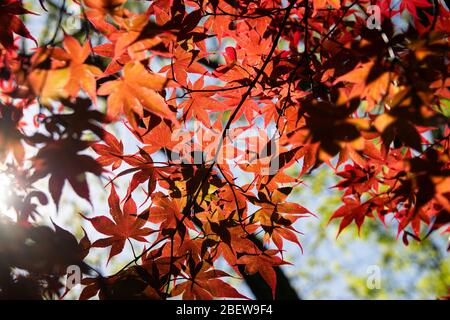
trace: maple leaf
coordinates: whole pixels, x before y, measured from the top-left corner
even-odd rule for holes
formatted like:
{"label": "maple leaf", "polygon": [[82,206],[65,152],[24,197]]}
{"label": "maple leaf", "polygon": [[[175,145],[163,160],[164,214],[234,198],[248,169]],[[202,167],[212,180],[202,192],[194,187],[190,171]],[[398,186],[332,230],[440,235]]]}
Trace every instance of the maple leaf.
{"label": "maple leaf", "polygon": [[370,62],[360,64],[348,73],[337,78],[334,83],[347,82],[354,84],[349,95],[349,99],[356,97],[367,98],[369,105],[367,109],[370,111],[384,96],[390,88],[389,83],[392,81],[390,72],[385,71],[382,66],[378,65],[373,61],[368,61]]}
{"label": "maple leaf", "polygon": [[366,215],[370,213],[369,209],[371,204],[370,201],[365,202],[361,204],[359,199],[348,198],[344,198],[343,201],[345,204],[338,208],[331,217],[329,221],[331,221],[338,218],[342,218],[339,228],[337,236],[354,220],[357,225],[359,232],[366,216]]}
{"label": "maple leaf", "polygon": [[202,249],[206,251],[206,247],[211,247],[210,255],[213,261],[221,257],[238,272],[236,264],[239,254],[259,254],[260,250],[256,246],[254,242],[247,238],[248,234],[254,233],[258,226],[254,224],[245,227],[245,232],[243,229],[242,225],[238,225],[230,219],[224,220],[219,220],[219,218],[211,218],[215,221],[210,220],[208,212],[197,213],[198,219],[202,221],[202,227],[208,236],[208,241],[203,242]]}
{"label": "maple leaf", "polygon": [[66,89],[66,86],[70,78],[70,70],[65,64],[65,63],[52,58],[53,55],[63,51],[61,48],[57,48],[39,47],[36,51],[31,60],[32,68],[26,76],[26,85],[29,86],[33,94],[39,98],[39,102],[46,107],[50,108],[53,101],[57,101],[61,99],[67,99],[69,95]]}
{"label": "maple leaf", "polygon": [[33,40],[37,45],[36,41],[30,33],[22,21],[17,15],[30,14],[34,14],[34,13],[23,8],[22,4],[20,0],[3,0],[0,4],[0,42],[6,49],[10,50],[15,48],[14,44],[14,40],[13,33],[17,34],[23,37]]}
{"label": "maple leaf", "polygon": [[422,138],[415,126],[411,122],[406,119],[398,117],[395,117],[387,113],[380,115],[375,119],[374,124],[376,128],[381,134],[384,144],[388,145],[393,142],[396,137],[407,146],[412,148],[418,151],[422,151]]}
{"label": "maple leaf", "polygon": [[74,99],[60,99],[60,108],[72,109],[72,113],[67,113],[49,116],[43,120],[44,125],[49,128],[53,126],[61,127],[61,131],[58,132],[62,135],[65,134],[74,137],[82,138],[83,136],[88,130],[98,137],[102,137],[104,132],[103,128],[100,126],[103,124],[110,123],[102,112],[91,108],[92,104],[91,99],[78,97]]}
{"label": "maple leaf", "polygon": [[[300,249],[303,254],[303,248],[301,244],[298,239],[298,236],[294,232],[300,233],[291,226],[279,226],[277,227],[271,227],[270,232],[265,234],[264,239],[267,244],[270,237],[273,242],[280,251],[284,250],[283,249],[285,239],[296,244]],[[263,229],[268,230],[264,226]]]}
{"label": "maple leaf", "polygon": [[50,174],[49,185],[49,191],[56,205],[58,205],[62,192],[63,187],[66,180],[69,182],[75,192],[81,197],[90,202],[88,182],[86,180],[86,173],[89,172],[99,176],[102,172],[102,168],[94,159],[87,155],[78,153],[91,145],[85,141],[74,140],[70,138],[58,140],[52,140],[48,138],[44,138],[45,145],[39,150],[35,156],[31,159],[34,171],[30,179],[32,181],[40,180]]}
{"label": "maple leaf", "polygon": [[253,29],[246,32],[242,32],[237,39],[237,43],[238,47],[242,48],[243,50],[239,52],[245,53],[245,57],[243,60],[243,64],[246,64],[250,66],[258,66],[261,62],[261,56],[266,55],[271,46],[271,39],[269,38],[262,37],[259,32],[264,32],[264,30],[260,31]]}
{"label": "maple leaf", "polygon": [[25,152],[24,148],[22,144],[22,140],[23,136],[20,130],[19,122],[21,119],[24,111],[20,109],[13,106],[6,105],[0,104],[0,162],[4,161],[7,156],[12,153],[18,162],[22,162],[25,156]]}
{"label": "maple leaf", "polygon": [[98,95],[108,95],[107,101],[108,109],[107,115],[114,120],[122,111],[133,126],[137,127],[135,116],[142,117],[144,109],[154,114],[172,121],[176,122],[176,118],[165,102],[163,97],[156,92],[163,89],[167,81],[164,77],[148,72],[140,62],[131,62],[126,64],[123,70],[123,76],[117,80],[110,81],[103,84],[98,91]]}
{"label": "maple leaf", "polygon": [[107,131],[103,131],[103,140],[106,144],[97,143],[92,145],[92,147],[99,156],[96,160],[98,162],[103,166],[107,166],[112,165],[113,170],[119,168],[122,162],[123,150],[123,145],[122,141],[119,142],[115,136]]}
{"label": "maple leaf", "polygon": [[426,8],[433,7],[433,3],[427,0],[402,0],[400,4],[400,9],[401,11],[406,10],[415,18],[413,19],[419,20],[419,17],[417,13],[417,8]]}
{"label": "maple leaf", "polygon": [[276,285],[277,281],[275,269],[274,271],[273,266],[279,266],[285,264],[289,264],[288,262],[284,261],[276,255],[278,251],[276,250],[265,250],[262,254],[256,255],[244,255],[238,259],[236,263],[239,264],[245,265],[245,272],[249,274],[254,274],[258,272],[270,287],[272,291],[272,295],[275,299]]}
{"label": "maple leaf", "polygon": [[121,10],[121,8],[126,1],[127,0],[82,0],[83,4],[87,6],[90,10],[93,10],[96,14],[103,15],[110,14],[112,15],[119,14]]}
{"label": "maple leaf", "polygon": [[313,0],[314,12],[315,15],[319,9],[325,9],[329,6],[330,6],[335,9],[340,9],[341,5],[340,2],[342,1],[338,0]]}
{"label": "maple leaf", "polygon": [[[238,113],[236,115],[235,119],[239,119],[244,113],[245,118],[249,123],[253,122],[255,118],[254,114],[257,113],[258,115],[262,113],[259,105],[256,101],[252,100],[247,100],[242,106]],[[225,99],[224,103],[226,107],[225,110],[231,108],[239,103],[240,98],[244,92],[245,88],[237,89],[235,90],[230,90],[221,94],[221,97]]]}
{"label": "maple leaf", "polygon": [[110,208],[110,214],[114,221],[105,216],[98,216],[91,218],[83,216],[86,220],[90,221],[93,227],[99,232],[108,236],[108,237],[97,240],[91,245],[94,247],[98,247],[102,248],[111,246],[111,249],[108,261],[116,255],[122,252],[126,240],[131,238],[140,242],[146,242],[148,241],[144,238],[155,231],[147,227],[144,227],[147,222],[148,217],[148,213],[137,214],[137,208],[135,202],[131,197],[126,200],[122,210],[120,207],[120,200],[112,183],[110,195],[108,199],[108,203]]}
{"label": "maple leaf", "polygon": [[[52,223],[55,229],[55,233],[59,240],[58,246],[63,249],[62,251],[66,252],[66,256],[64,258],[66,266],[75,264],[79,265],[82,264],[82,266],[85,271],[87,270],[87,266],[82,262],[89,253],[91,247],[91,243],[84,229],[83,228],[84,237],[78,242],[75,237],[68,231],[55,224],[52,220]],[[60,270],[63,272],[65,270]]]}
{"label": "maple leaf", "polygon": [[127,51],[118,57],[114,56],[114,43],[106,43],[97,46],[92,49],[98,55],[104,57],[110,58],[111,60],[103,73],[103,76],[109,76],[121,71],[124,65],[128,64],[132,60]]}
{"label": "maple leaf", "polygon": [[357,194],[361,195],[362,193],[367,191],[372,188],[377,189],[377,180],[375,176],[375,172],[369,168],[363,168],[357,165],[353,166],[349,164],[345,166],[345,170],[335,174],[345,179],[338,183],[335,187],[342,189],[347,188],[344,195],[353,194]]}
{"label": "maple leaf", "polygon": [[131,18],[123,23],[126,29],[115,32],[113,41],[114,43],[114,51],[113,56],[115,60],[118,57],[123,57],[126,53],[133,60],[135,61],[148,59],[148,55],[147,50],[151,49],[162,42],[161,38],[154,35],[158,34],[158,26],[149,20],[148,14],[142,14],[140,15],[132,16]]}
{"label": "maple leaf", "polygon": [[211,300],[214,298],[234,298],[249,299],[241,294],[230,285],[219,278],[224,277],[230,277],[226,272],[220,270],[210,269],[207,263],[204,263],[200,261],[199,264],[191,266],[189,270],[190,276],[188,280],[175,286],[172,290],[171,295],[174,296],[182,295],[183,299],[190,300]]}
{"label": "maple leaf", "polygon": [[129,128],[137,138],[139,140],[144,144],[143,150],[145,150],[148,154],[152,154],[162,149],[172,150],[179,142],[175,139],[176,133],[173,132],[169,121],[165,121],[159,118],[149,118],[150,122],[146,126],[146,128]]}
{"label": "maple leaf", "polygon": [[104,72],[104,76],[110,75],[120,71],[125,64],[131,61],[140,61],[149,59],[149,51],[162,42],[161,38],[157,36],[158,32],[157,26],[149,20],[148,14],[134,15],[120,23],[121,28],[117,29],[112,25],[104,21],[103,17],[88,15],[89,20],[99,29],[105,30],[107,37],[112,43],[105,43],[97,46],[93,49],[96,54],[112,59]]}
{"label": "maple leaf", "polygon": [[[311,213],[305,208],[297,203],[281,202],[285,197],[282,192],[276,190],[272,196],[272,200],[274,204],[264,202],[260,204],[262,208],[256,211],[251,220],[260,222],[261,226],[265,232],[264,239],[267,243],[271,238],[280,251],[283,249],[283,239],[296,243],[303,252],[303,249],[297,237],[294,232],[298,232],[292,226],[293,223],[300,218],[306,217]],[[257,204],[260,201],[252,201]]]}
{"label": "maple leaf", "polygon": [[168,72],[168,77],[176,81],[182,85],[187,85],[187,77],[188,73],[206,74],[207,72],[206,68],[204,67],[196,61],[198,53],[198,51],[191,51],[189,52],[185,50],[179,45],[175,50],[173,58],[173,62],[169,65],[163,67],[160,72]]}
{"label": "maple leaf", "polygon": [[140,149],[140,154],[144,156],[140,157],[136,156],[130,157],[125,157],[124,160],[129,164],[133,166],[134,168],[125,171],[117,176],[127,173],[135,172],[130,182],[127,192],[127,197],[131,195],[131,194],[138,186],[147,181],[147,187],[146,191],[147,195],[146,201],[151,195],[156,188],[158,177],[167,169],[163,168],[159,168],[154,166],[152,158],[142,149]]}
{"label": "maple leaf", "polygon": [[[98,294],[98,298],[101,300],[119,300],[126,299],[143,300],[141,299],[159,300],[163,299],[166,295],[164,290],[160,290],[158,286],[159,280],[153,272],[158,269],[153,268],[148,270],[147,266],[134,265],[116,275],[108,277],[99,276],[95,278],[88,277],[81,279],[81,284],[85,286],[82,291],[79,298],[81,300],[86,300],[91,298]],[[152,266],[156,267],[154,263]]]}
{"label": "maple leaf", "polygon": [[85,91],[92,100],[96,103],[96,76],[100,76],[102,72],[98,67],[84,63],[91,52],[90,42],[86,41],[82,47],[75,38],[66,34],[65,36],[63,44],[65,50],[64,54],[58,54],[58,58],[69,61],[69,71],[70,75],[65,88],[70,96],[75,97],[81,88]]}
{"label": "maple leaf", "polygon": [[361,131],[369,128],[369,122],[365,119],[360,119],[348,117],[358,108],[358,100],[356,97],[345,104],[336,105],[332,102],[312,100],[310,104],[305,102],[303,108],[307,113],[305,120],[305,127],[298,131],[299,141],[303,139],[303,143],[315,143],[320,141],[320,146],[321,150],[318,153],[321,160],[328,161],[339,152],[343,145],[350,143],[353,148],[358,150],[364,148],[364,140],[361,136]]}
{"label": "maple leaf", "polygon": [[204,86],[204,78],[200,77],[194,84],[192,87],[193,92],[190,93],[190,97],[181,103],[178,108],[184,108],[184,118],[188,119],[192,116],[201,121],[207,126],[210,127],[210,122],[208,114],[208,111],[223,111],[231,108],[223,103],[212,98],[215,94],[214,90],[220,88],[215,86]]}
{"label": "maple leaf", "polygon": [[[233,14],[238,14],[238,8],[236,8],[232,5],[226,2],[222,2],[220,8],[225,11],[231,13],[230,15],[210,15],[205,22],[205,27],[211,30],[216,35],[220,45],[222,43],[222,39],[229,33],[229,26],[233,24],[234,19]],[[217,4],[214,9],[215,13],[217,9]],[[210,2],[213,3],[213,1]]]}
{"label": "maple leaf", "polygon": [[[46,279],[41,275],[51,275],[59,278],[67,274],[68,267],[72,265],[77,265],[82,272],[89,272],[88,267],[83,261],[89,251],[89,240],[85,234],[82,240],[78,241],[73,234],[63,229],[53,222],[54,230],[48,226],[35,226],[27,224],[5,223],[4,221],[0,223],[0,231],[2,234],[2,243],[8,243],[8,246],[3,245],[1,253],[2,257],[2,263],[5,265],[22,269],[32,273],[41,280]],[[2,285],[2,291],[6,287]],[[58,290],[62,287],[57,286]],[[46,290],[52,290],[50,287]]]}
{"label": "maple leaf", "polygon": [[[152,205],[150,209],[149,221],[153,223],[161,224],[159,228],[168,229],[172,228],[177,225],[178,221],[182,219],[183,215],[181,207],[182,203],[181,199],[174,199],[160,192],[157,192],[152,195]],[[193,223],[188,221],[187,225],[194,230],[196,229]]]}

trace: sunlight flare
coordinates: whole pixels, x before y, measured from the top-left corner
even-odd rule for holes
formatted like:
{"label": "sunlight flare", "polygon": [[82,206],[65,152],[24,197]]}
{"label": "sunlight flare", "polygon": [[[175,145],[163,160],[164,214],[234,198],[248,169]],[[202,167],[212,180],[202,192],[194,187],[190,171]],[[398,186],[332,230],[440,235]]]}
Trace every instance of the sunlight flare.
{"label": "sunlight flare", "polygon": [[12,209],[8,208],[8,203],[10,195],[11,179],[5,174],[0,172],[0,215],[7,216],[11,218],[11,219],[15,219],[15,215]]}

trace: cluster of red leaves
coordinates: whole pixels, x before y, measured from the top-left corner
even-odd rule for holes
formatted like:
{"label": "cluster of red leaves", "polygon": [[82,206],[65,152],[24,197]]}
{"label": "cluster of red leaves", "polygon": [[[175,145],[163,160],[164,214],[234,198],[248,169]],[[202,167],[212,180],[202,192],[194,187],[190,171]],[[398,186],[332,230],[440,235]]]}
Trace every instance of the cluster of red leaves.
{"label": "cluster of red leaves", "polygon": [[[18,191],[14,205],[21,223],[27,226],[36,213],[35,197],[45,205],[45,195],[34,189],[34,182],[49,176],[49,191],[55,203],[59,203],[66,179],[80,197],[90,200],[87,172],[99,176],[112,167],[112,179],[130,177],[126,194],[121,201],[112,185],[109,200],[110,215],[84,216],[103,237],[88,247],[110,248],[109,259],[121,253],[128,240],[145,244],[144,250],[113,276],[84,277],[82,297],[163,299],[181,295],[184,299],[243,298],[241,294],[220,278],[231,276],[216,268],[218,259],[224,259],[237,276],[260,273],[275,297],[276,277],[274,267],[287,264],[283,257],[286,240],[301,247],[295,226],[298,219],[312,215],[307,209],[288,199],[293,190],[301,184],[302,178],[325,162],[342,178],[336,187],[343,190],[342,205],[331,218],[341,220],[339,232],[353,222],[360,228],[366,218],[393,216],[406,243],[409,236],[420,239],[437,229],[450,232],[450,133],[448,117],[449,85],[449,9],[435,1],[402,0],[398,7],[390,1],[308,0],[216,1],[158,0],[149,3],[145,12],[134,12],[125,5],[134,1],[119,0],[79,1],[90,38],[82,40],[65,34],[62,42],[39,47],[31,54],[19,53],[12,34],[33,39],[17,15],[29,14],[19,0],[1,3],[1,50],[0,161],[10,157]],[[241,132],[256,129],[256,144],[266,145],[276,139],[265,132],[271,126],[276,129],[279,149],[273,158],[256,148],[240,149],[232,142]],[[140,146],[133,154],[124,153],[124,143],[103,129],[103,125],[122,118]],[[23,112],[37,101],[45,112],[36,115],[37,134],[28,135],[23,132]],[[367,5],[378,4],[381,9],[381,30],[367,28]],[[236,156],[234,163],[222,161],[219,150],[231,149]],[[402,30],[394,22],[399,14],[410,15],[408,27]],[[25,161],[24,142],[38,150],[31,159]],[[96,110],[99,99],[107,96],[105,114]],[[138,208],[134,200],[143,189],[147,200]],[[218,132],[212,139],[198,141],[198,134]],[[90,147],[100,156],[96,159],[83,152]],[[237,176],[244,173],[252,182],[241,183]],[[265,170],[275,159],[278,166],[276,171]],[[255,235],[264,235],[264,247],[258,244]],[[85,133],[94,134],[100,141],[92,143]],[[183,156],[184,163],[171,158],[174,153]],[[200,125],[199,131],[189,129],[192,121]],[[219,51],[209,49],[214,42],[219,45]],[[155,162],[162,154],[168,160]],[[296,162],[303,167],[295,172]],[[199,154],[204,162],[195,162]]]}

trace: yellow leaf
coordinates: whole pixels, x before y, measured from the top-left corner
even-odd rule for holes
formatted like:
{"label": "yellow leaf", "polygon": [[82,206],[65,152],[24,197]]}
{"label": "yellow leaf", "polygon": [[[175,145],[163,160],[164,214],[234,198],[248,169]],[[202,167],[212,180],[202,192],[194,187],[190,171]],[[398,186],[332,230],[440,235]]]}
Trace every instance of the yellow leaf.
{"label": "yellow leaf", "polygon": [[66,90],[66,86],[68,82],[70,77],[70,73],[69,68],[61,68],[63,69],[50,70],[36,69],[28,76],[28,80],[35,95],[40,97],[40,101],[44,106],[49,106],[52,101],[68,98],[69,94]]}
{"label": "yellow leaf", "polygon": [[374,124],[375,128],[380,132],[382,132],[391,124],[396,120],[395,118],[388,114],[383,114],[381,115],[380,115],[375,119]]}

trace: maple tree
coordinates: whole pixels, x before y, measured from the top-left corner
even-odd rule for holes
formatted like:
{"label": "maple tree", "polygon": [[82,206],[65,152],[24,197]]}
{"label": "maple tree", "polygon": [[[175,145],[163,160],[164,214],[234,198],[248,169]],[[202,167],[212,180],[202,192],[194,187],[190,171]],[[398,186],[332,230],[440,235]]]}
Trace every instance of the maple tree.
{"label": "maple tree", "polygon": [[[433,233],[450,234],[450,129],[449,2],[429,0],[374,1],[364,0],[272,0],[246,1],[160,0],[148,1],[137,9],[128,0],[69,1],[78,11],[81,28],[70,33],[61,25],[69,0],[56,7],[59,20],[53,37],[45,43],[30,33],[25,17],[39,14],[29,9],[27,1],[7,0],[0,3],[0,158],[3,174],[12,180],[8,205],[18,218],[0,223],[0,298],[60,297],[68,292],[60,280],[69,265],[79,265],[83,273],[81,299],[95,298],[166,299],[179,296],[185,299],[247,298],[223,279],[259,275],[275,299],[281,265],[289,264],[285,255],[287,241],[303,250],[297,228],[303,217],[319,216],[289,197],[295,188],[304,188],[303,179],[321,166],[329,166],[341,180],[333,187],[342,190],[342,203],[330,219],[339,221],[339,233],[353,223],[360,229],[368,218],[398,224],[398,234],[406,245],[411,241],[425,241]],[[75,194],[91,203],[94,196],[88,182],[88,175],[100,177],[109,191],[109,212],[82,212],[83,219],[104,237],[93,241],[87,232],[81,240],[58,226],[38,226],[35,218],[44,213],[41,208],[53,201],[58,211],[67,180]],[[108,261],[121,253],[129,242],[135,258],[112,275],[102,275],[84,260],[92,247],[110,251]],[[369,5],[380,8],[378,28],[368,27]],[[121,141],[110,129],[113,124],[130,132],[134,140]],[[126,194],[120,198],[115,186],[126,180]],[[45,16],[51,1],[40,1],[40,14]],[[222,260],[229,266],[230,273],[217,268]],[[14,268],[28,270],[27,275],[14,275]],[[133,241],[142,244],[142,252],[134,252]],[[42,189],[43,179],[48,179],[48,190]]]}

